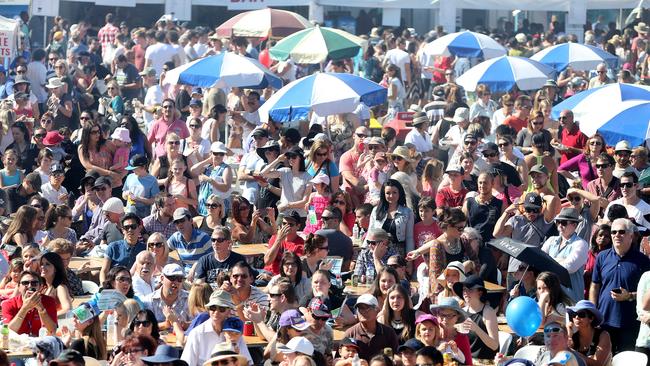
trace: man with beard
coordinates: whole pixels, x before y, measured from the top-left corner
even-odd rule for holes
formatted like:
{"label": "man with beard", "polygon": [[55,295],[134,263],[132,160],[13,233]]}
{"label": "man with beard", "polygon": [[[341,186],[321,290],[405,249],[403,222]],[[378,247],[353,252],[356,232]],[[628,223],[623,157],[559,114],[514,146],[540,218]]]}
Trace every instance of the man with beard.
{"label": "man with beard", "polygon": [[153,233],[157,232],[162,233],[165,237],[165,239],[169,239],[176,230],[172,218],[175,208],[175,198],[165,192],[158,194],[155,199],[155,204],[158,210],[154,210],[151,215],[144,218],[143,221],[144,230],[148,233]]}
{"label": "man with beard", "polygon": [[532,190],[528,190],[536,193],[542,197],[546,203],[548,208],[554,215],[560,212],[560,200],[554,192],[549,187],[549,173],[547,168],[542,164],[537,164],[532,167],[529,173],[532,183]]}
{"label": "man with beard", "polygon": [[189,312],[188,303],[189,292],[182,288],[183,281],[185,280],[185,274],[183,269],[179,264],[172,263],[165,266],[162,271],[162,286],[151,294],[143,299],[144,306],[153,312],[158,322],[159,329],[163,330],[172,329],[178,334],[183,332],[187,327],[192,318]]}

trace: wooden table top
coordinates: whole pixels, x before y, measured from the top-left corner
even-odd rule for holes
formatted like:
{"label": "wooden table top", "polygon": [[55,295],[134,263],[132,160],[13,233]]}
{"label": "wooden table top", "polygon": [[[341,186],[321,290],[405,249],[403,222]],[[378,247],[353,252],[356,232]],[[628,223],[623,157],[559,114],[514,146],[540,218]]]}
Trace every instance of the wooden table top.
{"label": "wooden table top", "polygon": [[257,256],[263,256],[268,250],[268,244],[240,244],[232,247],[232,251],[237,253],[246,257]]}
{"label": "wooden table top", "polygon": [[[345,290],[344,288],[344,293],[354,296],[359,296],[369,292],[371,285],[365,284],[359,284],[356,286],[346,285]],[[485,286],[489,293],[494,293],[505,292],[506,288],[496,284],[486,281]],[[410,283],[412,288],[418,288],[419,284],[417,281],[411,281]]]}
{"label": "wooden table top", "polygon": [[504,287],[491,282],[486,281],[484,282],[485,286],[485,287],[488,291],[489,292],[505,292],[506,290],[506,288]]}
{"label": "wooden table top", "polygon": [[85,263],[89,263],[88,270],[100,270],[103,264],[103,258],[83,257],[71,257],[69,267],[74,270],[78,270]]}

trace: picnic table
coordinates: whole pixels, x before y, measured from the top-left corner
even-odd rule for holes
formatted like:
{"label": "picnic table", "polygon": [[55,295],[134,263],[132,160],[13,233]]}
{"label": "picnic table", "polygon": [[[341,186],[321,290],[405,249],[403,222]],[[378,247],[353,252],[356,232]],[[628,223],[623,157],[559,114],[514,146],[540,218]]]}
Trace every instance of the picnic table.
{"label": "picnic table", "polygon": [[100,270],[102,266],[103,262],[103,258],[85,257],[72,257],[70,260],[69,268],[73,270],[77,270],[81,268],[85,263],[89,264],[87,268],[88,270],[93,271]]}
{"label": "picnic table", "polygon": [[232,247],[232,251],[237,253],[245,257],[249,257],[262,256],[268,251],[268,245],[263,243],[261,244],[243,244],[237,245]]}
{"label": "picnic table", "polygon": [[[369,292],[371,285],[367,284],[359,284],[356,286],[347,285],[344,289],[344,293],[353,296],[359,296]],[[506,288],[497,284],[485,281],[485,286],[488,293],[502,293],[506,291]],[[411,281],[410,283],[412,288],[416,288],[417,289],[419,285],[417,281]]]}

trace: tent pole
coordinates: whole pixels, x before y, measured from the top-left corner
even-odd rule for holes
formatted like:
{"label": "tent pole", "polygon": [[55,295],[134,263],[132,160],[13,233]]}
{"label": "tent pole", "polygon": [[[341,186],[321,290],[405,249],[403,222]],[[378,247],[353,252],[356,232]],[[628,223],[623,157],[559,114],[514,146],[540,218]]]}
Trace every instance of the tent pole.
{"label": "tent pole", "polygon": [[43,48],[45,49],[47,46],[47,16],[44,16],[43,31],[44,36],[43,41]]}

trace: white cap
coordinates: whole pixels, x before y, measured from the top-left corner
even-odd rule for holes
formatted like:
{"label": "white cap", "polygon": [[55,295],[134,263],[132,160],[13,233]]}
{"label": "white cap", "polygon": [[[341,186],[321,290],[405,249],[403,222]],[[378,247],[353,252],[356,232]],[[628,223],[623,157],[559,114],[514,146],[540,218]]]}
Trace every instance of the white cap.
{"label": "white cap", "polygon": [[317,175],[312,179],[311,178],[310,182],[315,184],[322,183],[329,185],[330,183],[330,178],[325,174],[321,173]]}
{"label": "white cap", "polygon": [[359,304],[363,304],[375,307],[379,307],[379,305],[378,301],[375,296],[374,296],[370,294],[363,294],[358,298],[356,303],[355,306],[358,306]]}
{"label": "white cap", "polygon": [[103,204],[102,209],[103,211],[108,212],[119,214],[124,214],[124,206],[122,202],[119,198],[115,197],[111,197]]}
{"label": "white cap", "polygon": [[223,142],[218,141],[211,143],[211,152],[219,153],[223,153],[227,154],[228,152],[228,150]]}
{"label": "white cap", "polygon": [[162,274],[169,277],[176,276],[181,276],[185,277],[185,274],[183,269],[179,264],[173,263],[169,263],[171,264],[168,264],[163,267]]}
{"label": "white cap", "polygon": [[301,353],[309,356],[313,356],[314,349],[313,345],[307,338],[303,337],[293,337],[287,344],[283,346],[279,346],[278,349],[281,353]]}
{"label": "white cap", "polygon": [[632,151],[632,149],[629,142],[625,140],[620,140],[615,146],[615,151]]}

